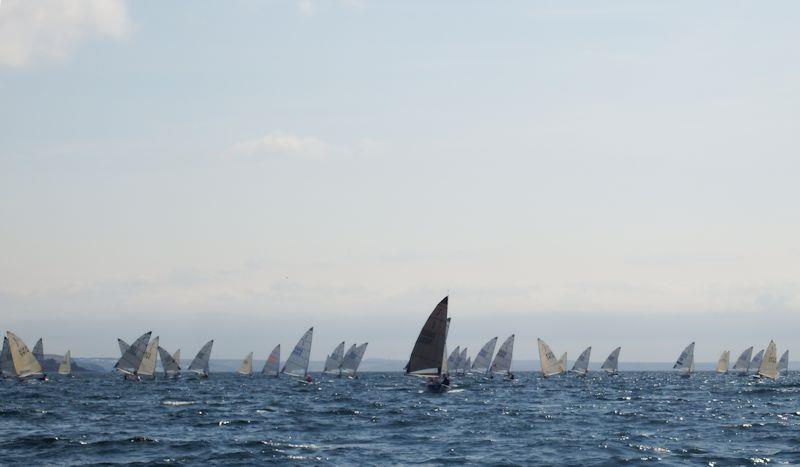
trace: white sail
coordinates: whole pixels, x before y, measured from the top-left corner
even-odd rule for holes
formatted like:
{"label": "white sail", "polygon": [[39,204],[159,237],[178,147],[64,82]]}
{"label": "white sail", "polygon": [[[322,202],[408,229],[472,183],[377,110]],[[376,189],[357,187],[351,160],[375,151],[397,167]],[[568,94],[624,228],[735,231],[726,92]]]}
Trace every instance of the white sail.
{"label": "white sail", "polygon": [[327,357],[323,373],[340,373],[342,362],[344,358],[344,352],[345,342],[341,342],[341,343],[337,345],[331,354]]}
{"label": "white sail", "polygon": [[787,375],[789,370],[789,352],[787,349],[782,355],[779,361],[777,366],[778,370],[781,375]]}
{"label": "white sail", "polygon": [[276,376],[278,376],[280,368],[279,366],[280,358],[280,343],[272,351],[266,361],[264,366],[262,370],[262,374],[266,374]]}
{"label": "white sail", "polygon": [[406,369],[407,374],[426,377],[442,375],[443,370],[442,356],[446,351],[447,325],[448,321],[448,297],[444,297],[430,314],[422,328],[411,353]]}
{"label": "white sail", "polygon": [[161,359],[163,369],[164,369],[165,376],[170,377],[178,375],[180,371],[180,366],[171,354],[162,347],[158,347],[158,352]]}
{"label": "white sail", "polygon": [[472,366],[472,370],[475,372],[482,372],[489,373],[494,351],[498,337],[494,337],[487,342],[481,349],[474,359]]}
{"label": "white sail", "polygon": [[603,370],[610,374],[616,374],[618,371],[619,355],[622,347],[618,347],[614,349],[601,366],[601,370]]}
{"label": "white sail", "polygon": [[561,373],[565,373],[566,372],[567,360],[567,352],[564,352],[558,361],[559,367]]}
{"label": "white sail", "polygon": [[3,343],[2,352],[0,352],[0,373],[4,377],[16,377],[17,374],[14,368],[13,360],[11,354],[7,337],[3,336]]}
{"label": "white sail", "polygon": [[120,351],[120,355],[123,356],[130,346],[124,341],[123,340],[118,338],[118,344]]}
{"label": "white sail", "polygon": [[692,372],[694,363],[694,351],[695,343],[693,342],[687,346],[679,356],[676,362],[673,367],[673,369],[677,369],[684,373],[689,374]]}
{"label": "white sail", "polygon": [[739,371],[740,373],[744,373],[748,371],[750,367],[751,358],[753,350],[753,346],[750,346],[741,353],[734,365],[732,369]]}
{"label": "white sail", "polygon": [[209,362],[214,340],[211,340],[202,347],[193,360],[188,368],[188,370],[202,376],[208,377],[209,371]]}
{"label": "white sail", "polygon": [[342,370],[343,374],[347,374],[353,376],[355,376],[362,360],[368,344],[364,343],[355,347],[352,352],[348,352],[342,364]]}
{"label": "white sail", "polygon": [[500,347],[491,366],[491,371],[495,373],[510,373],[511,364],[512,362],[515,335],[513,334],[507,338]]}
{"label": "white sail", "polygon": [[447,360],[448,371],[451,367],[453,369],[453,373],[457,372],[459,363],[459,359],[461,351],[460,350],[460,346],[457,346],[450,354]]}
{"label": "white sail", "polygon": [[180,365],[181,359],[180,361],[181,355],[181,350],[179,349],[175,351],[175,352],[172,356],[173,360],[174,360],[178,367],[177,369],[179,370],[181,369]]}
{"label": "white sail", "polygon": [[464,365],[464,374],[466,374],[470,372],[471,370],[471,357],[468,356]]}
{"label": "white sail", "polygon": [[728,371],[730,355],[730,351],[725,349],[721,355],[718,360],[715,371],[718,373],[725,373]]}
{"label": "white sail", "polygon": [[762,349],[754,356],[750,364],[749,369],[752,369],[753,371],[757,371],[763,359],[765,351],[765,349]]}
{"label": "white sail", "polygon": [[148,342],[150,341],[151,332],[147,332],[138,338],[132,345],[127,348],[113,368],[122,373],[133,375],[137,372],[147,349]]}
{"label": "white sail", "polygon": [[462,375],[466,373],[465,362],[466,364],[467,356],[467,348],[465,347],[461,352],[458,359],[458,364],[456,372],[462,374]]}
{"label": "white sail", "polygon": [[537,339],[538,343],[539,352],[542,375],[546,377],[552,376],[561,373],[561,367],[559,362],[548,345],[542,339]]}
{"label": "white sail", "polygon": [[35,344],[32,352],[37,361],[41,364],[44,362],[44,358],[43,341],[40,337]]}
{"label": "white sail", "polygon": [[777,361],[777,350],[774,342],[771,340],[765,352],[758,368],[758,374],[763,377],[769,378],[775,380],[778,374]]}
{"label": "white sail", "polygon": [[71,354],[69,349],[64,356],[59,366],[58,373],[61,375],[71,375]]}
{"label": "white sail", "polygon": [[587,375],[591,351],[591,346],[583,351],[575,362],[571,370],[571,372],[581,375]]}
{"label": "white sail", "polygon": [[18,378],[24,378],[34,376],[42,375],[42,367],[33,354],[19,337],[9,331],[6,333],[8,340],[9,348],[16,373]]}
{"label": "white sail", "polygon": [[303,335],[294,348],[284,365],[282,372],[292,376],[301,377],[306,377],[308,370],[308,366],[313,336],[313,326]]}
{"label": "white sail", "polygon": [[253,352],[251,352],[243,359],[242,363],[236,372],[239,374],[244,375],[250,376],[252,374],[252,370]]}
{"label": "white sail", "polygon": [[140,376],[150,377],[154,378],[158,354],[157,350],[159,342],[159,338],[158,336],[149,342],[144,353],[136,374]]}

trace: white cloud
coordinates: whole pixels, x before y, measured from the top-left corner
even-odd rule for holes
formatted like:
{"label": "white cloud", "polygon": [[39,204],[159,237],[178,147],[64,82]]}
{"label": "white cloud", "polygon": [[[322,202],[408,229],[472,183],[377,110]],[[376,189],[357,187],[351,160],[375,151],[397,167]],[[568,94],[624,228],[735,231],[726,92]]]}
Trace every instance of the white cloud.
{"label": "white cloud", "polygon": [[302,137],[288,133],[274,132],[260,138],[237,143],[229,151],[235,155],[256,158],[285,157],[318,158],[322,158],[328,155],[331,147],[326,143],[314,137]]}
{"label": "white cloud", "polygon": [[0,2],[0,66],[20,68],[42,63],[63,61],[83,42],[92,37],[106,37],[114,39],[121,39],[127,36],[130,27],[125,3],[121,0],[7,0]]}

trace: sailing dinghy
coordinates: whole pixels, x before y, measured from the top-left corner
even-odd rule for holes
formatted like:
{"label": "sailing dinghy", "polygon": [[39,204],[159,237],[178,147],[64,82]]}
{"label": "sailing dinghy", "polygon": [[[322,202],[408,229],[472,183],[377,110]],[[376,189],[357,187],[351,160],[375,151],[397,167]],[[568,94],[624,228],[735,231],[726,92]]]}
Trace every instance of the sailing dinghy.
{"label": "sailing dinghy", "polygon": [[46,377],[39,362],[21,339],[9,330],[6,334],[8,340],[9,350],[12,359],[14,370],[18,379],[23,380],[31,378],[46,379]]}
{"label": "sailing dinghy", "polygon": [[692,372],[694,368],[694,351],[695,343],[693,342],[687,346],[679,356],[676,362],[673,367],[673,369],[678,369],[681,377],[690,377]]}
{"label": "sailing dinghy", "polygon": [[140,377],[145,377],[149,379],[154,379],[158,354],[157,350],[158,348],[159,338],[157,335],[147,346],[141,362],[137,371],[137,375]]}
{"label": "sailing dinghy", "polygon": [[556,358],[549,346],[541,339],[537,339],[540,359],[541,371],[543,377],[546,378],[559,374],[562,372],[560,363]]}
{"label": "sailing dinghy", "polygon": [[725,349],[718,360],[715,371],[720,374],[728,372],[730,356],[730,351]]}
{"label": "sailing dinghy", "polygon": [[[124,379],[139,380],[137,373],[144,357],[151,336],[151,332],[147,332],[138,338],[132,345],[128,346],[114,367],[115,370],[122,374]],[[123,349],[121,343],[119,348]],[[118,339],[119,343],[123,341]]]}
{"label": "sailing dinghy", "polygon": [[465,347],[461,352],[458,359],[458,365],[456,368],[455,373],[464,376],[466,373],[466,367],[465,367],[467,359],[467,348]]}
{"label": "sailing dinghy", "polygon": [[575,362],[571,370],[570,371],[580,376],[586,376],[588,372],[588,368],[591,351],[591,346],[583,351]]}
{"label": "sailing dinghy", "polygon": [[428,379],[428,390],[435,392],[444,392],[449,390],[449,380],[446,376],[446,362],[445,353],[449,319],[448,314],[448,297],[445,297],[432,311],[422,328],[411,353],[406,369],[406,374]]}
{"label": "sailing dinghy", "polygon": [[0,352],[0,374],[5,378],[16,378],[17,374],[14,366],[7,337],[5,335],[3,338],[3,343],[2,352]]}
{"label": "sailing dinghy", "polygon": [[343,360],[341,368],[341,374],[353,378],[357,378],[357,372],[367,347],[368,343],[364,343],[357,346],[353,343],[352,351],[348,351]]}
{"label": "sailing dinghy", "polygon": [[734,365],[733,369],[737,371],[740,376],[748,373],[750,366],[751,358],[753,350],[753,346],[750,346],[741,353]]}
{"label": "sailing dinghy", "polygon": [[471,357],[468,356],[465,361],[462,374],[465,375],[470,374],[471,366]]}
{"label": "sailing dinghy", "polygon": [[765,349],[762,349],[754,356],[750,364],[749,369],[751,369],[756,372],[757,372],[763,359],[765,351]]}
{"label": "sailing dinghy", "polygon": [[493,355],[494,355],[494,351],[498,337],[493,337],[483,346],[473,361],[472,368],[473,373],[489,373]]}
{"label": "sailing dinghy", "polygon": [[279,364],[280,358],[280,344],[278,344],[273,350],[268,357],[262,370],[262,374],[277,377],[279,376],[280,370]]}
{"label": "sailing dinghy", "polygon": [[504,375],[510,379],[514,379],[514,375],[510,370],[512,361],[515,336],[512,334],[503,342],[494,358],[494,360],[491,366],[491,372]]}
{"label": "sailing dinghy", "polygon": [[342,362],[344,358],[344,352],[345,342],[341,342],[341,343],[337,345],[331,354],[327,356],[323,373],[328,374],[336,374],[341,375],[341,368]]}
{"label": "sailing dinghy", "polygon": [[779,374],[784,376],[788,375],[789,356],[789,352],[787,349],[782,355],[777,365],[777,367]]}
{"label": "sailing dinghy", "polygon": [[70,376],[72,371],[71,366],[71,354],[69,350],[68,350],[60,363],[58,371],[59,375],[66,376]]}
{"label": "sailing dinghy", "polygon": [[617,375],[618,373],[619,355],[622,347],[618,347],[614,349],[601,366],[601,370],[604,370],[607,374],[612,375]]}
{"label": "sailing dinghy", "polygon": [[777,356],[777,350],[774,342],[771,340],[768,346],[759,365],[757,372],[759,376],[774,380],[778,377]]}
{"label": "sailing dinghy", "polygon": [[178,348],[172,356],[173,360],[175,361],[178,366],[178,372],[181,368],[180,365],[181,359],[180,361],[181,355],[181,350],[179,349]]}
{"label": "sailing dinghy", "polygon": [[310,353],[313,337],[313,327],[311,327],[301,338],[296,345],[285,363],[281,372],[294,377],[303,379],[308,383],[312,382],[308,373],[308,366],[310,357]]}
{"label": "sailing dinghy", "polygon": [[461,353],[460,346],[457,346],[450,354],[447,360],[447,364],[448,372],[452,369],[453,374],[456,374],[458,369],[460,356]]}
{"label": "sailing dinghy", "polygon": [[187,370],[199,378],[208,378],[209,374],[209,362],[214,340],[210,340],[202,347],[193,360]]}
{"label": "sailing dinghy", "polygon": [[241,375],[247,376],[251,376],[252,370],[253,352],[250,352],[244,359],[239,367],[236,372]]}
{"label": "sailing dinghy", "polygon": [[170,378],[179,376],[180,372],[180,367],[174,356],[169,354],[170,353],[160,346],[158,348],[158,352],[161,359],[162,366],[164,371],[165,377]]}
{"label": "sailing dinghy", "polygon": [[566,372],[567,360],[567,352],[564,352],[558,362],[560,370],[562,374]]}
{"label": "sailing dinghy", "polygon": [[39,338],[35,344],[32,352],[37,361],[42,365],[44,361],[43,338]]}

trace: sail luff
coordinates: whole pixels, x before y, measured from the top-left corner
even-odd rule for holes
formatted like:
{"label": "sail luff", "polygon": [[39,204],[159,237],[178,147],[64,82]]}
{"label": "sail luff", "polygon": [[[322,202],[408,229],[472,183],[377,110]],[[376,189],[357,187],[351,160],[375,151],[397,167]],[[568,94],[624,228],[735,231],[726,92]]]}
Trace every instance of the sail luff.
{"label": "sail luff", "polygon": [[307,376],[311,345],[313,338],[313,326],[303,335],[296,345],[285,363],[281,372],[298,377],[305,377]]}
{"label": "sail luff", "polygon": [[61,375],[71,375],[71,354],[69,349],[64,356],[59,366],[58,373]]}
{"label": "sail luff", "polygon": [[758,374],[763,377],[769,378],[775,380],[777,377],[778,372],[777,367],[777,350],[774,342],[771,340],[758,367]]}
{"label": "sail luff", "polygon": [[15,371],[19,379],[42,374],[42,368],[40,364],[21,339],[9,330],[6,334],[9,342],[9,347]]}
{"label": "sail luff", "polygon": [[406,369],[406,373],[422,376],[439,376],[442,372],[442,356],[445,351],[448,314],[448,297],[444,297],[431,313],[422,328],[412,350]]}

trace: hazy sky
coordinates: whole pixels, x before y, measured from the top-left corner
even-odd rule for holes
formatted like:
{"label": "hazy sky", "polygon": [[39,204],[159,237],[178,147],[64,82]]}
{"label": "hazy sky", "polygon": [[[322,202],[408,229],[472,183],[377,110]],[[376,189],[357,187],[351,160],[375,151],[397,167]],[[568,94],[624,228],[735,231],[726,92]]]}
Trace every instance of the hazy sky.
{"label": "hazy sky", "polygon": [[13,330],[30,342],[42,334],[48,352],[116,356],[116,336],[131,340],[151,328],[167,349],[181,347],[188,358],[209,338],[217,339],[214,356],[239,358],[252,349],[263,358],[277,342],[289,349],[309,326],[316,326],[312,358],[321,359],[339,340],[370,342],[367,357],[406,358],[425,318],[444,295],[451,294],[451,346],[468,345],[474,351],[490,337],[517,333],[516,357],[536,359],[536,336],[574,357],[588,344],[599,361],[616,345],[623,345],[622,361],[670,361],[692,340],[697,340],[696,360],[713,361],[725,347],[736,353],[748,345],[800,348],[800,155],[800,35],[798,2],[630,2],[226,1],[207,2],[2,0],[0,7],[0,328]]}

